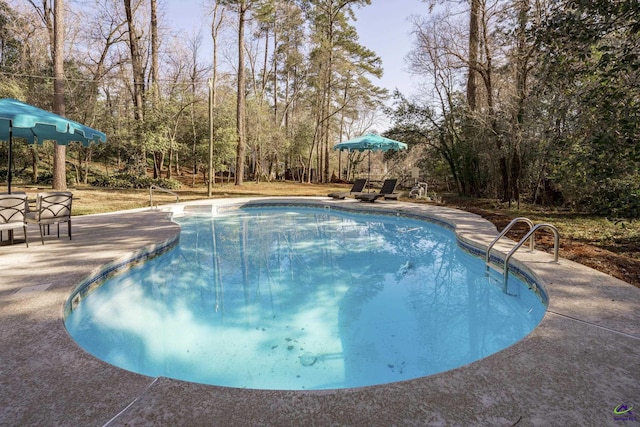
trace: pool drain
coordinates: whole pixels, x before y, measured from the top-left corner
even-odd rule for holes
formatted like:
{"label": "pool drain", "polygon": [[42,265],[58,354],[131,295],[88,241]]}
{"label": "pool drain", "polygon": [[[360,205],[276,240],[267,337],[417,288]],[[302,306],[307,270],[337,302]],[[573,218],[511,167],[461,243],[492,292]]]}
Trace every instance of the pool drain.
{"label": "pool drain", "polygon": [[311,366],[315,364],[317,360],[316,356],[310,353],[306,353],[301,356],[300,357],[300,361],[303,366]]}

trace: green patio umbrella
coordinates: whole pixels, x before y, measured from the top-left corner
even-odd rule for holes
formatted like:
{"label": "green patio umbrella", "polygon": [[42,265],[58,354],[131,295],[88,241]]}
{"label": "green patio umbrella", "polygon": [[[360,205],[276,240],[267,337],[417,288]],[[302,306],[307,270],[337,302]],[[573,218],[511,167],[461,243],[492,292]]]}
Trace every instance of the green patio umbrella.
{"label": "green patio umbrella", "polygon": [[333,146],[333,150],[361,151],[359,152],[369,151],[368,160],[368,178],[370,178],[371,164],[370,153],[373,151],[382,151],[384,152],[393,150],[397,151],[404,150],[408,148],[407,144],[375,134],[369,133],[356,138],[341,142]]}
{"label": "green patio umbrella", "polygon": [[29,144],[42,143],[46,140],[54,140],[61,145],[66,145],[70,142],[79,142],[86,146],[92,143],[106,142],[107,138],[104,133],[74,121],[53,113],[13,99],[0,99],[0,140],[9,141],[7,182],[9,194],[11,193],[12,171],[12,147],[14,138],[26,139]]}

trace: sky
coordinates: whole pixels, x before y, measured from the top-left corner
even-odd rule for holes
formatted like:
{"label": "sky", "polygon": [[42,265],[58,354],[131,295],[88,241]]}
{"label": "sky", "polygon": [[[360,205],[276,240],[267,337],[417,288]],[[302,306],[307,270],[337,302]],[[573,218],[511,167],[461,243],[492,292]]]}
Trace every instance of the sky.
{"label": "sky", "polygon": [[384,76],[378,81],[378,85],[392,91],[396,88],[407,95],[413,92],[412,77],[408,71],[405,57],[409,52],[413,45],[411,34],[413,28],[410,19],[411,15],[422,15],[427,13],[427,5],[420,0],[372,0],[371,5],[356,9],[356,16],[358,20],[354,23],[360,38],[360,44],[372,50],[383,59]]}
{"label": "sky", "polygon": [[[380,80],[373,78],[374,84],[387,89],[391,92],[396,88],[406,95],[413,93],[415,78],[408,72],[405,57],[411,49],[412,45],[411,33],[412,27],[410,19],[411,15],[422,15],[427,13],[427,5],[421,0],[372,0],[370,5],[354,9],[358,21],[353,23],[357,30],[360,44],[375,52],[382,59],[384,74]],[[166,22],[170,22],[171,28],[191,36],[201,30],[203,40],[203,51],[211,51],[210,30],[210,17],[205,12],[203,5],[207,0],[167,0],[164,4]]]}

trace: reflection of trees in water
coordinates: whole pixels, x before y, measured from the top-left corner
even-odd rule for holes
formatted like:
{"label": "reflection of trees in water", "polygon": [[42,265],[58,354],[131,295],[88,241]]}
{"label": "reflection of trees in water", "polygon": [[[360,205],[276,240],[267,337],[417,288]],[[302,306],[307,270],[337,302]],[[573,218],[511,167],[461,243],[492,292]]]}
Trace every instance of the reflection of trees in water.
{"label": "reflection of trees in water", "polygon": [[[440,244],[443,232],[433,227],[407,226],[391,217],[382,221],[357,222],[348,216],[321,213],[317,213],[310,217],[280,212],[276,214],[261,214],[254,218],[241,215],[237,218],[226,217],[211,221],[200,221],[190,235],[181,237],[184,243],[192,248],[189,257],[197,261],[183,264],[182,270],[195,276],[210,277],[214,283],[220,276],[229,287],[242,289],[245,303],[250,304],[256,301],[265,286],[271,295],[274,285],[284,281],[297,283],[289,297],[297,299],[301,298],[312,301],[316,298],[319,284],[339,280],[357,279],[362,282],[376,282],[381,275],[398,272],[403,267],[409,270],[429,266],[431,273],[437,278],[442,275],[451,274],[448,259],[449,253],[455,246],[452,238]],[[211,252],[215,254],[212,261],[206,258]],[[205,238],[213,233],[214,238]]]}
{"label": "reflection of trees in water", "polygon": [[[441,250],[433,246],[432,237],[440,232],[422,227],[399,226],[396,218],[358,223],[349,215],[316,213],[311,216],[291,214],[279,211],[275,215],[271,211],[251,217],[240,212],[238,216],[216,218],[212,220],[203,218],[188,219],[192,226],[184,229],[181,238],[181,250],[184,257],[171,268],[175,273],[186,274],[189,287],[201,287],[200,300],[192,303],[207,304],[210,299],[215,299],[208,305],[219,309],[222,298],[220,290],[224,288],[227,297],[241,290],[244,305],[253,305],[267,295],[273,311],[276,300],[281,304],[296,301],[311,304],[327,290],[320,284],[337,282],[353,283],[356,278],[362,282],[375,282],[380,275],[397,272],[401,267],[412,268],[417,265],[435,263]],[[296,286],[285,295],[274,293],[282,282],[293,282]]]}
{"label": "reflection of trees in water", "polygon": [[[275,340],[265,334],[255,346],[289,354],[289,346],[323,364],[326,355],[304,342],[310,332],[299,323],[306,313],[314,312],[315,319],[335,321],[338,325],[325,325],[324,336],[338,333],[343,347],[327,349],[332,358],[343,358],[346,377],[367,374],[350,356],[359,352],[385,352],[375,340],[377,324],[367,319],[384,319],[391,314],[384,309],[395,309],[398,323],[415,319],[415,325],[427,325],[418,330],[402,331],[386,343],[390,348],[410,338],[421,356],[386,360],[379,369],[410,373],[418,364],[422,374],[429,372],[429,367],[441,362],[458,365],[447,348],[464,348],[464,353],[475,358],[494,351],[495,345],[508,340],[525,328],[513,319],[515,309],[504,301],[499,289],[485,283],[483,264],[459,249],[452,234],[424,222],[372,215],[363,222],[356,221],[353,215],[325,211],[301,214],[269,209],[256,215],[241,210],[231,217],[185,217],[178,248],[150,261],[142,269],[132,268],[121,286],[136,287],[135,299],[152,307],[160,318],[175,319],[191,316],[195,327],[207,324],[208,332],[223,324],[238,330],[266,330],[277,321],[288,327],[298,321],[295,329],[288,329]],[[149,351],[147,338],[138,329],[125,327],[119,330],[105,328],[103,332],[115,341],[129,339],[126,351],[137,360],[143,360]],[[134,318],[131,310],[122,315],[123,323]],[[174,353],[168,348],[167,364],[174,363]],[[475,261],[479,269],[467,269]]]}
{"label": "reflection of trees in water", "polygon": [[[384,230],[386,247],[381,249],[374,249],[373,260],[393,254],[396,261],[395,268],[389,268],[393,261],[386,265],[375,265],[365,271],[357,285],[350,287],[340,304],[340,319],[341,337],[345,355],[346,375],[364,379],[375,371],[378,377],[395,381],[424,374],[432,364],[432,357],[425,359],[426,349],[432,347],[434,337],[448,334],[439,322],[439,310],[432,310],[444,298],[450,297],[455,300],[446,286],[457,273],[452,257],[457,249],[454,240],[444,237],[440,231],[431,227],[409,227],[386,223],[371,223],[368,231]],[[409,297],[402,300],[403,307],[397,307],[398,301],[388,301],[389,306],[380,308],[378,303],[370,306],[375,298],[384,291],[386,287],[392,287],[391,292],[406,293]],[[387,322],[398,322],[401,329],[386,337],[381,337],[381,326]],[[401,355],[406,349],[400,349],[407,343],[402,340],[403,333],[418,339],[412,343],[416,351]],[[378,364],[362,367],[362,361],[367,359],[366,354],[377,354]],[[413,331],[417,325],[432,325],[429,331]],[[412,317],[416,319],[410,326],[401,320]],[[375,321],[362,323],[362,317],[375,319]],[[380,347],[380,342],[386,342],[386,347]],[[397,310],[403,310],[405,314],[398,314]],[[416,365],[414,358],[421,359]],[[436,339],[435,346],[440,345]],[[366,313],[373,310],[377,313]]]}
{"label": "reflection of trees in water", "polygon": [[[424,332],[433,348],[430,354],[435,358],[447,358],[438,351],[451,345],[466,346],[470,354],[483,354],[496,343],[518,333],[519,323],[510,321],[513,315],[512,310],[503,304],[500,296],[494,297],[481,271],[468,272],[468,264],[474,262],[471,256],[460,250],[448,232],[424,223],[400,221],[393,217],[380,219],[376,217],[367,218],[368,222],[356,222],[351,215],[325,212],[306,215],[286,214],[284,210],[268,211],[253,217],[241,211],[238,215],[217,218],[195,217],[187,219],[191,226],[182,228],[180,248],[150,262],[146,277],[138,278],[152,283],[145,289],[163,310],[170,311],[177,305],[224,315],[225,310],[243,311],[246,322],[252,323],[282,315],[285,308],[295,307],[299,310],[314,308],[335,283],[344,288],[341,304],[362,308],[383,289],[385,276],[390,274],[403,286],[408,286],[420,324],[435,325]],[[435,326],[441,316],[449,320],[445,327]],[[357,309],[346,315],[358,316]],[[289,282],[296,286],[284,288]]]}
{"label": "reflection of trees in water", "polygon": [[425,340],[431,347],[425,359],[425,364],[441,364],[452,367],[459,366],[459,361],[453,360],[449,350],[453,349],[461,350],[459,355],[468,361],[484,357],[514,342],[519,337],[524,337],[536,323],[535,319],[515,319],[525,315],[525,305],[515,297],[505,298],[498,286],[492,285],[484,275],[484,268],[481,262],[454,246],[446,247],[442,258],[434,264],[439,266],[432,287],[419,286],[412,289],[412,299],[425,307],[417,313],[422,325],[434,325],[426,329]]}
{"label": "reflection of trees in water", "polygon": [[[352,287],[344,298],[344,306],[356,305],[357,309],[349,312],[341,311],[341,326],[344,330],[343,344],[346,353],[351,345],[356,353],[368,345],[362,342],[356,343],[349,328],[362,314],[376,294],[383,292],[385,286],[405,287],[408,291],[403,301],[406,310],[412,312],[421,330],[415,333],[415,354],[419,354],[419,360],[403,359],[402,369],[407,372],[412,371],[427,373],[452,368],[483,357],[509,345],[529,332],[535,323],[534,319],[515,319],[516,315],[527,317],[523,310],[525,306],[512,297],[506,299],[498,287],[491,285],[484,276],[484,267],[479,260],[464,252],[455,243],[432,238],[428,230],[419,238],[404,246],[392,242],[403,241],[400,235],[391,240],[391,246],[411,262],[411,267],[401,273],[394,274],[397,282],[389,281],[387,275],[372,276],[370,286]],[[360,335],[375,337],[375,331],[361,331]],[[390,361],[386,366],[397,369],[397,362]],[[368,344],[369,351],[374,351],[374,340]],[[379,312],[379,318],[384,319],[387,313]],[[377,323],[370,328],[378,328]],[[420,365],[416,368],[412,363]]]}
{"label": "reflection of trees in water", "polygon": [[[406,232],[395,224],[396,218],[359,224],[349,215],[317,213],[310,217],[280,212],[274,217],[271,213],[254,215],[240,211],[238,215],[211,219],[205,216],[185,218],[178,248],[150,261],[145,265],[144,274],[138,277],[135,269],[130,270],[131,277],[147,283],[143,290],[158,305],[165,305],[172,299],[178,305],[216,312],[223,311],[226,294],[236,295],[241,292],[243,306],[254,304],[267,294],[272,306],[277,298],[281,304],[297,301],[313,305],[326,285],[338,280],[352,283],[356,278],[362,282],[375,283],[385,273],[395,273],[404,265],[410,268],[419,264],[435,264],[440,258],[441,250],[430,241],[435,231],[423,229]],[[276,296],[282,282],[295,282],[296,286],[284,294]],[[409,233],[418,234],[417,239],[407,239]],[[169,305],[162,310],[172,310]]]}
{"label": "reflection of trees in water", "polygon": [[[219,218],[213,220],[189,219],[191,226],[184,229],[181,238],[181,250],[184,256],[175,266],[174,272],[192,278],[190,286],[208,287],[211,283],[215,283],[216,307],[220,307],[220,289],[225,289],[225,299],[232,298],[238,304],[238,291],[242,294],[241,306],[249,306],[262,302],[266,296],[273,312],[277,300],[313,300],[314,284],[328,274],[323,268],[331,263],[331,251],[326,249],[328,240],[322,225],[323,221],[320,214],[314,223],[303,222],[294,215],[280,214],[276,216],[261,214],[253,218],[243,215]],[[297,282],[290,294],[273,295],[280,282]],[[203,289],[201,295],[205,300],[208,292]],[[299,243],[306,240],[312,244]]]}

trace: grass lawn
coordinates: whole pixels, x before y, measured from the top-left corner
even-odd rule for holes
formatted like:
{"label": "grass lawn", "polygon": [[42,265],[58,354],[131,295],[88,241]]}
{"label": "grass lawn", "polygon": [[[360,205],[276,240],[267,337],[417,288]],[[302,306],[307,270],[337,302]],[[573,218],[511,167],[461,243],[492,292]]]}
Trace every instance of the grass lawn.
{"label": "grass lawn", "polygon": [[[73,210],[73,215],[81,215],[111,212],[130,209],[150,207],[150,189],[110,189],[79,185],[68,190],[74,193]],[[326,196],[329,192],[339,190],[348,191],[351,185],[334,184],[330,185],[318,184],[304,184],[292,182],[280,182],[264,183],[248,182],[241,186],[236,186],[232,184],[216,184],[212,190],[212,198],[248,197],[253,196]],[[179,195],[179,201],[185,201],[207,199],[207,187],[201,187],[190,188],[183,185],[183,189],[172,191]],[[153,197],[154,205],[172,203],[176,201],[176,196],[158,191],[153,191]],[[38,191],[51,191],[51,188],[21,187],[13,186],[12,191],[25,191],[34,198]]]}

